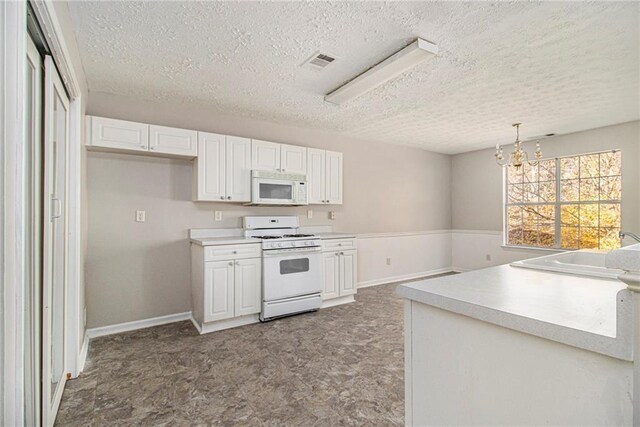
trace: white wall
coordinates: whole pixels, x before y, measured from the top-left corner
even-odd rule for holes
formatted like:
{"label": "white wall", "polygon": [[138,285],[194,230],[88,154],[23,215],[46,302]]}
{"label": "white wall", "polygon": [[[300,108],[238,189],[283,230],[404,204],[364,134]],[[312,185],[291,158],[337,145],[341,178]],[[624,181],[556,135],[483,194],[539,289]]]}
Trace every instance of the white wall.
{"label": "white wall", "polygon": [[[340,151],[344,154],[344,202],[343,206],[277,207],[250,207],[234,204],[191,201],[192,165],[190,161],[121,154],[88,152],[87,159],[88,213],[88,242],[86,264],[88,327],[96,327],[182,312],[190,310],[190,268],[187,230],[191,228],[237,228],[242,226],[242,216],[261,214],[290,214],[300,216],[303,225],[331,225],[337,231],[360,233],[391,233],[449,229],[451,216],[449,179],[441,179],[450,175],[450,156],[432,153],[422,150],[351,139],[335,134],[222,115],[214,111],[176,105],[157,104],[91,92],[88,114],[257,138]],[[449,263],[423,262],[416,255],[414,239],[401,238],[390,253],[393,259],[392,268],[371,270],[361,266],[360,270],[366,281],[375,280],[377,274],[407,275]],[[147,210],[146,223],[135,223],[134,211]],[[223,222],[213,222],[213,210],[223,211]],[[306,209],[314,210],[313,220],[306,220]],[[327,218],[330,210],[336,211],[337,219],[332,221]],[[448,261],[450,250],[447,242],[444,252]],[[425,245],[418,242],[421,252]]]}
{"label": "white wall", "polygon": [[[499,265],[517,260],[553,253],[545,250],[527,250],[502,247],[503,211],[503,185],[501,168],[495,164],[493,148],[453,156],[451,178],[452,228],[457,231],[452,234],[452,260],[454,268],[461,271]],[[622,228],[629,231],[640,233],[640,138],[640,121],[632,122],[554,137],[543,140],[541,144],[545,158],[615,149],[620,149],[622,153]],[[530,144],[525,144],[525,148],[531,152],[535,148]],[[490,255],[491,260],[486,260],[486,255]],[[505,147],[506,152],[511,147]]]}
{"label": "white wall", "polygon": [[358,286],[362,287],[397,281],[406,280],[422,276],[450,271],[452,263],[451,258],[451,234],[449,230],[435,230],[418,233],[412,233],[366,234],[358,236]]}

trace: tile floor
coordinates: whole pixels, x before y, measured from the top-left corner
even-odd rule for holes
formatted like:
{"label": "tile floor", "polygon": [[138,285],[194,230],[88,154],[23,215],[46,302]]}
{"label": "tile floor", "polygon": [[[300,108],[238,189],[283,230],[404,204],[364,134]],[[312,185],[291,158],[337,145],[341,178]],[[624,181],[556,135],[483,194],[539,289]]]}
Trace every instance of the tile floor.
{"label": "tile floor", "polygon": [[393,294],[396,284],[359,289],[354,303],[263,324],[256,324],[199,336],[190,322],[181,322],[92,340],[85,370],[78,379],[68,381],[55,425],[61,426],[181,425],[322,426],[353,425],[400,426],[404,423],[403,340],[403,301]]}

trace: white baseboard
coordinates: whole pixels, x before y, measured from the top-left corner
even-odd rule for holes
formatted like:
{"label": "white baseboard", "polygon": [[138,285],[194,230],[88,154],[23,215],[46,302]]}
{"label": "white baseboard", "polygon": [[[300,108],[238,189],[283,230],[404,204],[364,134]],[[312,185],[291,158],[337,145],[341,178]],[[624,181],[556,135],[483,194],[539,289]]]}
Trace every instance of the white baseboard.
{"label": "white baseboard", "polygon": [[455,267],[451,267],[451,271],[458,273],[461,273],[470,271],[473,269],[458,267],[453,266]]}
{"label": "white baseboard", "polygon": [[355,302],[354,295],[346,295],[348,296],[344,296],[327,300],[322,301],[321,309],[332,307],[349,303],[354,302]]}
{"label": "white baseboard", "polygon": [[185,313],[180,313],[168,315],[128,322],[96,328],[88,329],[86,334],[90,338],[94,338],[119,333],[163,325],[180,321],[190,320],[191,316],[191,312],[183,312]]}
{"label": "white baseboard", "polygon": [[430,276],[456,271],[458,271],[451,267],[450,267],[421,272],[404,275],[387,277],[358,283],[357,287],[358,289],[363,288],[385,284],[428,277]]}
{"label": "white baseboard", "polygon": [[85,331],[84,339],[83,342],[80,353],[78,357],[77,375],[79,375],[84,369],[88,353],[89,343],[90,339],[87,331]]}
{"label": "white baseboard", "polygon": [[198,330],[199,334],[204,334],[246,325],[260,322],[258,314],[253,314],[251,315],[247,315],[235,318],[225,319],[227,320],[221,320],[199,326],[193,317],[191,317],[191,321]]}

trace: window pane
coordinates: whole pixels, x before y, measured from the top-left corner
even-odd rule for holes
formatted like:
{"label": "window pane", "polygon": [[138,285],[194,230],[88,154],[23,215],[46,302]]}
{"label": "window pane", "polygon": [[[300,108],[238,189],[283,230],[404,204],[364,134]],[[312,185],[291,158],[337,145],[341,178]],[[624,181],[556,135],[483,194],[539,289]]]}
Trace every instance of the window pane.
{"label": "window pane", "polygon": [[527,227],[531,228],[535,228],[537,226],[538,222],[538,216],[536,208],[531,206],[528,206],[523,208],[523,224]]}
{"label": "window pane", "polygon": [[584,227],[580,227],[580,249],[597,249],[599,246],[598,242],[599,236],[598,228]]}
{"label": "window pane", "polygon": [[595,154],[591,155],[579,156],[580,162],[580,178],[591,178],[599,176],[599,154]]}
{"label": "window pane", "polygon": [[615,249],[620,247],[619,228],[600,228],[600,241],[599,248],[602,250],[610,250]]}
{"label": "window pane", "polygon": [[571,157],[569,158],[564,158],[560,159],[561,173],[561,179],[575,179],[579,178],[579,164],[578,157]]}
{"label": "window pane", "polygon": [[539,201],[538,196],[538,184],[536,183],[525,183],[523,189],[524,189],[523,200],[526,203],[536,203]]}
{"label": "window pane", "polygon": [[508,232],[508,244],[513,245],[522,245],[523,243],[523,233],[521,228],[510,228]]}
{"label": "window pane", "polygon": [[551,225],[555,224],[555,206],[551,205],[541,205],[536,208],[538,219],[539,224]]}
{"label": "window pane", "polygon": [[598,178],[589,178],[585,179],[580,179],[580,201],[597,201],[599,198],[599,182]]}
{"label": "window pane", "polygon": [[507,168],[507,172],[508,182],[511,183],[521,183],[523,182],[523,178],[522,169],[519,169],[512,166],[508,166]]}
{"label": "window pane", "polygon": [[544,225],[539,227],[538,233],[539,237],[539,245],[543,247],[553,247],[555,244],[555,227],[552,225]]}
{"label": "window pane", "polygon": [[613,152],[601,153],[600,156],[600,172],[601,176],[606,176],[621,175],[621,152],[619,151],[614,153]]}
{"label": "window pane", "polygon": [[579,227],[561,227],[561,248],[566,249],[577,249],[579,246]]}
{"label": "window pane", "polygon": [[620,175],[615,177],[607,177],[601,178],[600,185],[600,200],[621,200],[621,179]]}
{"label": "window pane", "polygon": [[561,180],[561,197],[562,201],[579,201],[579,180]]}
{"label": "window pane", "polygon": [[575,205],[562,205],[560,209],[561,213],[561,226],[579,226],[579,205]]}
{"label": "window pane", "polygon": [[524,182],[534,182],[538,181],[538,166],[531,166],[526,163],[523,166]]}
{"label": "window pane", "polygon": [[549,160],[541,161],[539,165],[539,181],[555,181],[556,175],[556,161],[553,159]]}
{"label": "window pane", "polygon": [[508,203],[521,203],[523,200],[523,184],[517,184],[513,185],[508,185]]}
{"label": "window pane", "polygon": [[522,244],[526,246],[537,246],[538,244],[538,231],[536,226],[525,226],[523,230],[523,242]]}
{"label": "window pane", "polygon": [[555,202],[556,198],[555,196],[556,190],[556,184],[554,180],[549,182],[539,182],[539,198],[540,202]]}
{"label": "window pane", "polygon": [[582,204],[580,207],[580,215],[579,215],[581,227],[598,227],[599,221],[599,215],[598,204]]}
{"label": "window pane", "polygon": [[621,225],[621,221],[620,204],[600,204],[600,214],[599,227],[614,227],[619,228]]}

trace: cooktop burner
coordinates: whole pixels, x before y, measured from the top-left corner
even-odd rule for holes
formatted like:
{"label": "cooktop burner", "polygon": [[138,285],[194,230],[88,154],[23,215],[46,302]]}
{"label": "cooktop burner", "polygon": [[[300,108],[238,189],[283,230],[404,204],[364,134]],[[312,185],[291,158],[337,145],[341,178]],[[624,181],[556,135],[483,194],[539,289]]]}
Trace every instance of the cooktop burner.
{"label": "cooktop burner", "polygon": [[310,237],[314,237],[314,235],[310,234],[285,234],[283,235],[274,235],[256,236],[252,236],[253,238],[266,239],[272,239],[291,238],[299,238]]}

